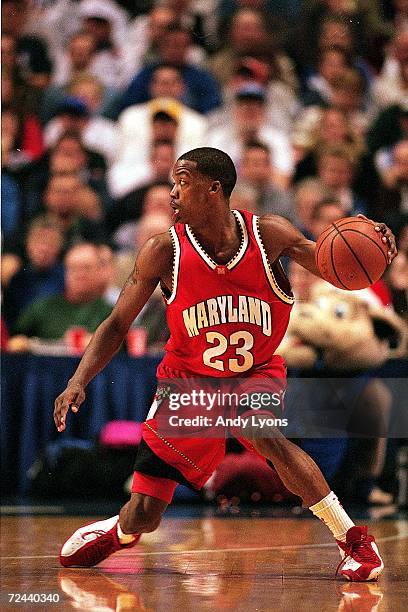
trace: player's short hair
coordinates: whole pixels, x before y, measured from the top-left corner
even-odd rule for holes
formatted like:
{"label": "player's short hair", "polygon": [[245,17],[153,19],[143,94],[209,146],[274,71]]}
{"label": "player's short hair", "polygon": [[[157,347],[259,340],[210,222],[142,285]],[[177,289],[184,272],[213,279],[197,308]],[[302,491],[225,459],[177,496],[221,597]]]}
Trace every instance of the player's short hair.
{"label": "player's short hair", "polygon": [[188,160],[196,163],[198,172],[203,175],[212,179],[220,182],[224,196],[229,198],[235,186],[237,179],[237,173],[232,159],[224,152],[218,149],[209,147],[203,147],[191,150],[180,156],[177,161],[182,160]]}

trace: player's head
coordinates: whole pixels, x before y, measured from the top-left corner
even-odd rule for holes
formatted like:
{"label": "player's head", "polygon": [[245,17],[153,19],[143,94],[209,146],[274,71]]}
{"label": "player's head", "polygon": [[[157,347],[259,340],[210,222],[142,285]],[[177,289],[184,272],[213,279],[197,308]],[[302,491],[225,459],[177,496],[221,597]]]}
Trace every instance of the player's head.
{"label": "player's head", "polygon": [[191,150],[179,157],[178,161],[185,160],[195,162],[197,171],[206,178],[219,182],[225,198],[229,198],[236,183],[237,177],[236,169],[232,160],[226,153],[218,149],[209,147],[204,147]]}
{"label": "player's head", "polygon": [[207,215],[216,213],[218,208],[228,205],[229,199],[237,179],[237,173],[233,162],[227,154],[220,150],[208,147],[202,147],[187,152],[180,156],[174,165],[173,172],[174,185],[171,191],[171,204],[175,212],[175,221],[191,224],[204,219]]}

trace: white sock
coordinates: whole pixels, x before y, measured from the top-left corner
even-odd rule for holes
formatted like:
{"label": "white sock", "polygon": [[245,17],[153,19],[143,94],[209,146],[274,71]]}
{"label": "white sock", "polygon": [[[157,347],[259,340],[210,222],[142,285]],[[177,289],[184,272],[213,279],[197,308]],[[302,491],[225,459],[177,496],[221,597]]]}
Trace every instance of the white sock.
{"label": "white sock", "polygon": [[336,539],[345,542],[346,540],[346,534],[349,529],[354,526],[354,523],[343,508],[334,492],[331,492],[319,502],[309,508],[315,516],[317,516],[330,530]]}
{"label": "white sock", "polygon": [[135,540],[135,535],[131,534],[124,534],[120,527],[119,521],[118,520],[117,527],[117,531],[118,537],[120,544],[127,544]]}

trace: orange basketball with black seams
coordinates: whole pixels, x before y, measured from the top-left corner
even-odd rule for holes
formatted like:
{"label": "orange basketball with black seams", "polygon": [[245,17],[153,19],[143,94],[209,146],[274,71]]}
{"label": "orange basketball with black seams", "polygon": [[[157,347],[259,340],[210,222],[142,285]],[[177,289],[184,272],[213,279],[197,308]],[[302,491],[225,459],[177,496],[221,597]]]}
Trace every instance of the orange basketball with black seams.
{"label": "orange basketball with black seams", "polygon": [[356,290],[365,288],[370,286],[382,276],[388,264],[388,244],[382,241],[383,234],[375,230],[375,226],[371,221],[356,217],[346,217],[332,223],[324,229],[317,241],[315,256],[317,266],[323,278],[338,288],[349,290]]}

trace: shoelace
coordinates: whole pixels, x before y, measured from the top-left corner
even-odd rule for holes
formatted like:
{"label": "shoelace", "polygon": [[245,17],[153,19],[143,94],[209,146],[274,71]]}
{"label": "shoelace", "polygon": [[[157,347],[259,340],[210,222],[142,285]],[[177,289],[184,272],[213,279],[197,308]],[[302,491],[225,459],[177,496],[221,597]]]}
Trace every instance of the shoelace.
{"label": "shoelace", "polygon": [[375,554],[370,544],[370,541],[363,535],[361,539],[350,543],[346,543],[345,555],[338,565],[336,571],[335,575],[337,576],[339,571],[344,563],[350,558],[353,558],[353,553],[358,552],[359,559],[363,561],[375,561]]}

